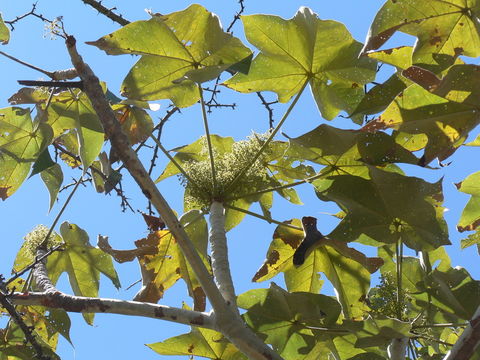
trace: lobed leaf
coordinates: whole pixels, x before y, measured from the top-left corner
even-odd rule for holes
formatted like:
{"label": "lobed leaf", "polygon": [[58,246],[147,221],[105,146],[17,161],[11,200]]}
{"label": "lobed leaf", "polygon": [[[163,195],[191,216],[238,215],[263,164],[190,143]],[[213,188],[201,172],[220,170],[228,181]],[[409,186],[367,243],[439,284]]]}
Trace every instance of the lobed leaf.
{"label": "lobed leaf", "polygon": [[266,15],[251,15],[242,17],[247,39],[262,52],[254,58],[248,74],[238,74],[224,83],[227,87],[242,92],[271,91],[276,93],[280,102],[288,102],[303,86],[306,82],[310,83],[313,95],[322,116],[329,121],[343,111],[352,112],[363,97],[363,85],[375,79],[375,61],[366,58],[358,59],[358,54],[362,45],[354,40],[343,24],[329,20],[321,20],[309,8],[301,7],[292,19],[286,20],[276,16]]}

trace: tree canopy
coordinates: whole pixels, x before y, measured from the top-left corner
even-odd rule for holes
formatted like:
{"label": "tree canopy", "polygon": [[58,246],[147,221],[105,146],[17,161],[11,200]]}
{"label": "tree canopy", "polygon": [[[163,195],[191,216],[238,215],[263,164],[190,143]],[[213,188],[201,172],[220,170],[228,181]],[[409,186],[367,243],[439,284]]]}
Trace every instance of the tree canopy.
{"label": "tree canopy", "polygon": [[[58,342],[70,341],[71,313],[81,313],[86,324],[93,325],[97,314],[124,315],[156,319],[149,329],[131,330],[145,335],[171,323],[182,324],[183,332],[163,339],[144,337],[151,354],[222,359],[350,360],[371,359],[479,359],[480,282],[474,278],[474,270],[455,265],[450,258],[453,248],[479,247],[480,208],[479,171],[456,180],[454,192],[445,190],[444,176],[451,176],[457,160],[479,147],[480,45],[480,5],[474,0],[388,0],[376,10],[364,43],[357,41],[344,23],[323,18],[319,9],[302,6],[289,18],[248,12],[248,2],[239,0],[230,23],[198,3],[167,13],[147,10],[147,19],[138,20],[97,0],[81,1],[100,14],[85,24],[108,20],[112,29],[82,44],[64,17],[49,18],[34,4],[28,12],[0,17],[1,62],[14,62],[27,77],[47,76],[48,80],[24,80],[23,73],[16,74],[19,85],[0,110],[0,194],[7,224],[9,204],[35,178],[46,186],[51,225],[29,223],[30,232],[16,242],[18,250],[10,273],[0,276],[0,307],[6,319],[0,331],[0,359],[59,359]],[[46,26],[48,35],[60,41],[70,67],[50,70],[7,51],[24,21],[31,19]],[[117,206],[103,217],[120,224],[126,217],[144,229],[121,241],[108,236],[112,230],[100,220],[91,218],[98,203],[114,200]],[[121,268],[130,262],[128,279],[141,278],[133,296],[102,296],[104,286],[119,289],[125,285]],[[119,88],[113,88],[89,58],[91,53],[123,76]],[[70,209],[82,210],[102,232],[97,241]],[[246,256],[262,255],[253,273],[238,270],[250,260],[232,255],[239,248]],[[454,201],[457,219],[447,219],[445,204],[463,194],[466,201]],[[216,132],[213,119],[221,113],[224,131]],[[37,188],[28,189],[29,203],[37,202]],[[177,141],[185,134],[193,139],[188,145]],[[164,302],[170,292],[175,294],[174,304]],[[270,233],[258,237],[260,225]],[[255,126],[249,134],[239,127]],[[127,58],[119,70],[117,58]]]}

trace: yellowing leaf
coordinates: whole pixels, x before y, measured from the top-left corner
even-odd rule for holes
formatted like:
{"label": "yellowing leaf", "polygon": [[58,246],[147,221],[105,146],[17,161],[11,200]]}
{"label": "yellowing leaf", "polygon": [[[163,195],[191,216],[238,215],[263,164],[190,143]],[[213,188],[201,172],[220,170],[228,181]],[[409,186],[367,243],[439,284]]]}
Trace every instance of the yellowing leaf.
{"label": "yellowing leaf", "polygon": [[477,1],[439,0],[398,0],[394,1],[387,1],[378,12],[370,28],[363,53],[380,48],[397,30],[418,37],[413,54],[413,63],[435,64],[441,62],[445,56],[453,56],[464,55],[475,57],[480,56],[480,39],[477,19],[480,13],[480,7]]}
{"label": "yellowing leaf", "polygon": [[248,75],[238,74],[224,84],[239,92],[273,91],[277,94],[280,102],[286,102],[299,91],[307,81],[310,83],[315,100],[323,117],[331,121],[342,109],[349,112],[353,111],[363,96],[363,85],[373,80],[376,68],[375,61],[367,58],[357,59],[362,45],[354,40],[343,24],[329,20],[321,20],[308,8],[302,7],[291,20],[285,20],[277,16],[265,15],[242,16],[247,40],[262,51],[253,61]]}
{"label": "yellowing leaf", "polygon": [[136,144],[145,140],[151,135],[153,128],[153,121],[146,111],[136,106],[123,104],[114,104],[112,107],[117,116],[117,118],[121,124],[124,131],[128,137],[131,145]]}
{"label": "yellowing leaf", "polygon": [[8,43],[10,38],[10,32],[6,25],[5,24],[2,18],[2,16],[0,13],[0,42],[4,45]]}
{"label": "yellowing leaf", "polygon": [[137,54],[143,56],[129,72],[122,85],[122,94],[130,98],[149,100],[163,99],[170,98],[178,107],[185,107],[195,104],[199,99],[199,94],[196,82],[208,81],[217,77],[223,71],[234,66],[251,55],[250,50],[243,45],[240,40],[223,31],[218,17],[201,6],[194,4],[184,10],[166,15],[154,15],[149,21],[139,21],[131,23],[117,31],[89,44],[96,46],[112,55],[125,54]]}
{"label": "yellowing leaf", "polygon": [[212,359],[233,360],[246,360],[246,356],[239,352],[236,347],[229,342],[222,334],[216,331],[207,329],[204,329],[200,328],[192,328],[191,332],[170,338],[162,342],[147,344],[152,350],[162,355],[173,355],[198,356]]}
{"label": "yellowing leaf", "polygon": [[[470,131],[480,123],[479,111],[473,106],[469,104],[447,100],[431,93],[419,86],[414,84],[397,96],[380,117],[371,122],[366,126],[374,126],[378,128],[392,128],[398,130],[396,137],[398,142],[412,151],[416,151],[424,147],[425,149],[422,161],[424,165],[429,164],[433,159],[437,158],[441,161],[453,154],[465,141]],[[435,92],[440,91],[438,88]]]}

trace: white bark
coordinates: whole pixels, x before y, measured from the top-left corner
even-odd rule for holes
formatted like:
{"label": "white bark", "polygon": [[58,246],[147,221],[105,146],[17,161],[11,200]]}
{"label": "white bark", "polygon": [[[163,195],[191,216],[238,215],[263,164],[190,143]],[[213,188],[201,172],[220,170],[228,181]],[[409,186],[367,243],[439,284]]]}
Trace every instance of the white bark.
{"label": "white bark", "polygon": [[409,339],[408,337],[403,337],[405,338],[401,338],[393,339],[389,346],[388,345],[387,351],[389,358],[389,360],[405,360],[406,355],[406,351]]}
{"label": "white bark", "polygon": [[13,304],[18,305],[27,305],[32,306],[36,305],[45,306],[49,308],[58,308],[69,312],[88,313],[108,313],[152,318],[169,321],[192,326],[196,326],[210,329],[217,330],[213,316],[206,313],[189,310],[151,303],[114,299],[85,297],[69,295],[58,291],[43,292],[15,293],[9,296]]}
{"label": "white bark", "polygon": [[226,234],[225,229],[225,217],[223,204],[219,202],[215,201],[211,204],[210,211],[210,234],[209,238],[211,249],[212,270],[218,287],[223,297],[231,307],[237,311],[235,290],[234,289],[233,282],[230,271],[230,267],[228,257],[228,251]]}
{"label": "white bark", "polygon": [[478,307],[468,325],[452,348],[442,360],[459,360],[470,359],[474,353],[478,346],[480,342],[480,307]]}

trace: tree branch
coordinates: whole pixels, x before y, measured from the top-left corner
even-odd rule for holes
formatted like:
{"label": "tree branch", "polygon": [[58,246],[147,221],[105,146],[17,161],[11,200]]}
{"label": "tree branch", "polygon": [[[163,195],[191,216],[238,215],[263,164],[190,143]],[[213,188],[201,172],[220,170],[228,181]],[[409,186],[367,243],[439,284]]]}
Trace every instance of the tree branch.
{"label": "tree branch", "polygon": [[224,206],[219,202],[215,201],[211,204],[210,211],[210,235],[209,237],[211,248],[212,269],[216,282],[221,294],[230,306],[237,311],[236,298],[232,279],[230,271],[230,267],[228,259],[228,255],[227,240],[225,232],[225,223]]}
{"label": "tree branch", "polygon": [[474,353],[478,346],[480,342],[480,307],[478,307],[475,313],[469,323],[452,348],[446,355],[443,360],[457,360],[470,359]]}
{"label": "tree branch", "polygon": [[161,216],[175,238],[183,253],[195,273],[215,312],[215,317],[218,328],[237,348],[251,359],[267,360],[274,359],[281,359],[281,357],[265,344],[249,329],[226,303],[205,266],[183,227],[179,222],[175,214],[161,194],[130,145],[128,140],[107,101],[100,85],[99,80],[87,64],[83,60],[76,50],[76,39],[72,36],[68,36],[66,42],[67,47],[72,62],[84,84],[84,91],[89,98],[95,111],[96,112],[113,147],[129,172],[142,190],[143,194],[148,198]]}
{"label": "tree branch", "polygon": [[101,1],[89,0],[82,0],[84,4],[90,5],[91,7],[95,9],[100,13],[111,19],[113,21],[123,26],[127,25],[131,22],[127,20],[120,15],[116,14],[112,11],[116,9],[116,8],[109,9],[102,5]]}

